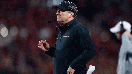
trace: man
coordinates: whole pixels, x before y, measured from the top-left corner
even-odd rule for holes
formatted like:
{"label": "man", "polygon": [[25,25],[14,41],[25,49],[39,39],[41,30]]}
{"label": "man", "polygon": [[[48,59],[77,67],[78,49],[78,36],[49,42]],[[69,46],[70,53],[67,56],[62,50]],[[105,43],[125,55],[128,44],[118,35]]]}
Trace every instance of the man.
{"label": "man", "polygon": [[113,34],[114,32],[117,37],[117,39],[121,40],[122,44],[120,49],[118,63],[117,70],[117,74],[132,74],[132,62],[131,58],[132,60],[131,54],[132,56],[132,37],[130,31],[131,33],[131,24],[126,21],[121,21],[117,23],[115,27],[111,28],[110,30]]}
{"label": "man", "polygon": [[[87,70],[86,64],[94,57],[96,52],[91,38],[89,34],[89,32],[86,27],[85,27],[79,23],[76,17],[78,11],[76,5],[73,3],[68,1],[64,1],[59,4],[60,5],[53,6],[53,8],[57,9],[57,14],[56,12],[57,18],[58,23],[62,25],[62,26],[59,27],[59,33],[57,34],[56,41],[56,46],[55,48],[49,45],[46,41],[47,40],[43,41],[44,40],[39,41],[38,47],[45,51],[45,53],[53,57],[53,74],[86,74]],[[44,47],[43,45],[44,43]]]}

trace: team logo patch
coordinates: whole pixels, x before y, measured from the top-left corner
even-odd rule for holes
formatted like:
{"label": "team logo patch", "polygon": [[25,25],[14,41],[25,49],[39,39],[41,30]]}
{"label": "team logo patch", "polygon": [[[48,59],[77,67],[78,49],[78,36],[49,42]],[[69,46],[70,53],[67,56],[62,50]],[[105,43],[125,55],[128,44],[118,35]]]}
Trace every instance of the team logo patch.
{"label": "team logo patch", "polygon": [[62,36],[65,37],[70,37],[68,36]]}

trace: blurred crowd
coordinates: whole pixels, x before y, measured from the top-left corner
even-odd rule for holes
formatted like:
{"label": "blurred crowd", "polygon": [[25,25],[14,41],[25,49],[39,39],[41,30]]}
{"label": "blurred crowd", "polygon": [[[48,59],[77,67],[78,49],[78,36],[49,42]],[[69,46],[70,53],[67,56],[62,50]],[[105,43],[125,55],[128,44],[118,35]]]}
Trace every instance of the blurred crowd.
{"label": "blurred crowd", "polygon": [[[56,11],[52,9],[52,5],[54,5],[64,0],[7,0],[1,0],[0,3],[0,28],[1,32],[0,39],[0,73],[11,73],[16,74],[14,73],[27,74],[52,74],[53,72],[53,62],[52,57],[49,56],[43,53],[45,52],[43,51],[37,47],[38,45],[39,40],[47,40],[47,41],[51,46],[55,46],[56,27],[57,25],[56,18],[56,14],[55,16]],[[95,70],[92,74],[116,74],[116,70],[118,58],[118,54],[120,45],[120,41],[118,41],[114,35],[110,33],[109,29],[114,26],[117,22],[122,21],[127,21],[132,24],[131,16],[132,16],[131,10],[132,12],[132,1],[130,0],[78,0],[68,0],[73,2],[77,5],[79,12],[77,17],[80,23],[87,27],[90,32],[90,35],[96,48],[96,55],[87,65],[88,68],[90,64],[95,66]],[[1,29],[6,26],[6,32]]]}

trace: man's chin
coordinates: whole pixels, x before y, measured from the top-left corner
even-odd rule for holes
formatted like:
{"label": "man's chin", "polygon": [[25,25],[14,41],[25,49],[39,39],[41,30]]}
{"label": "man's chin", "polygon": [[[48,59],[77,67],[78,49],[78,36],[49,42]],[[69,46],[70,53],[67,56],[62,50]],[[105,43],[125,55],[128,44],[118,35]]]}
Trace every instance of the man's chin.
{"label": "man's chin", "polygon": [[119,40],[121,40],[121,37],[116,38]]}
{"label": "man's chin", "polygon": [[60,22],[59,18],[58,20],[57,18],[57,22]]}

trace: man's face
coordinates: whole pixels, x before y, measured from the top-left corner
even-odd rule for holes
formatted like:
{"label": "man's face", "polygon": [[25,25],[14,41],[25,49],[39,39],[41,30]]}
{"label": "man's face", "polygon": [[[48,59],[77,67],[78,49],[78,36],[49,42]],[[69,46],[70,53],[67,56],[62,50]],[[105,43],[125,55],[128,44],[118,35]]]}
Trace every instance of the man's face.
{"label": "man's face", "polygon": [[121,40],[121,32],[119,32],[115,33],[115,34],[117,38],[117,39]]}
{"label": "man's face", "polygon": [[64,24],[65,22],[66,24],[70,16],[70,13],[68,11],[60,10],[62,9],[57,9],[56,16],[57,14],[57,21]]}

